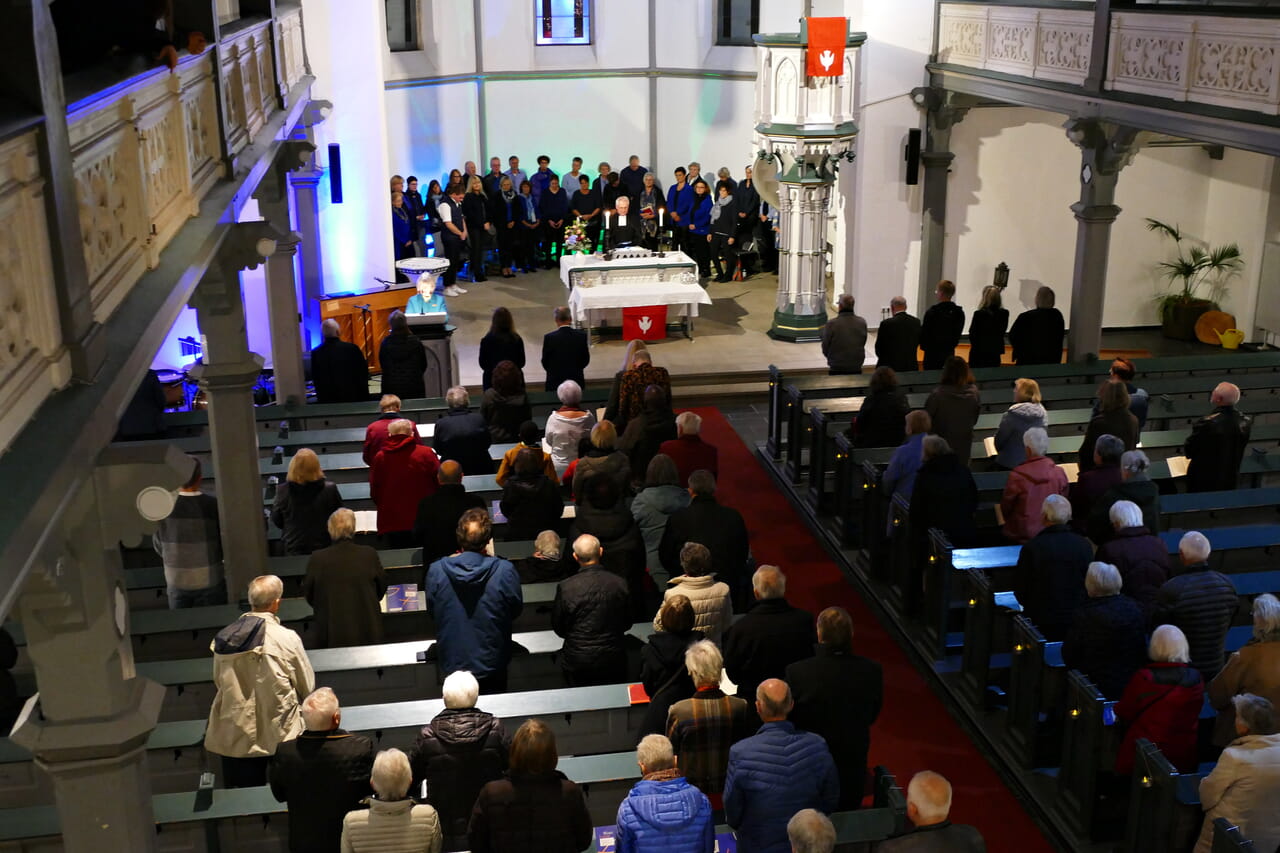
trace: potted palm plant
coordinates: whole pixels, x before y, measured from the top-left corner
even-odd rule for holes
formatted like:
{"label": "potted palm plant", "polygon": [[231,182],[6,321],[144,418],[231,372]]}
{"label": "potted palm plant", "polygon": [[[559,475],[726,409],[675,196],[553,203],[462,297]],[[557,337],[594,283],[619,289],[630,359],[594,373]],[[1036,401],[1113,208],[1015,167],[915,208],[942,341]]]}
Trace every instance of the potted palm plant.
{"label": "potted palm plant", "polygon": [[[1196,340],[1195,324],[1203,313],[1220,308],[1217,301],[1225,291],[1227,279],[1239,271],[1244,265],[1238,245],[1234,243],[1205,248],[1194,245],[1183,247],[1184,237],[1177,225],[1170,225],[1152,218],[1146,218],[1147,228],[1173,240],[1176,251],[1175,259],[1159,263],[1163,275],[1174,287],[1155,298],[1165,337],[1181,340]],[[1204,296],[1200,295],[1201,287],[1205,288]]]}

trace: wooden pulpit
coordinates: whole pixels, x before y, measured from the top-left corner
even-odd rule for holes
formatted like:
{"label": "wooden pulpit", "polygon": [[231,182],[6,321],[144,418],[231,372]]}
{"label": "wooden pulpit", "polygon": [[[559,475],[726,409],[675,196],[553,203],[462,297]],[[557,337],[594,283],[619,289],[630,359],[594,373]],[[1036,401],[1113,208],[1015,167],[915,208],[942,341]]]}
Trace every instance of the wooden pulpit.
{"label": "wooden pulpit", "polygon": [[319,300],[322,321],[331,318],[336,320],[340,327],[342,340],[354,343],[362,348],[371,373],[380,373],[378,353],[381,342],[389,332],[389,316],[395,311],[404,309],[410,297],[416,293],[416,288],[411,285],[406,287],[366,292],[357,294],[327,297]]}

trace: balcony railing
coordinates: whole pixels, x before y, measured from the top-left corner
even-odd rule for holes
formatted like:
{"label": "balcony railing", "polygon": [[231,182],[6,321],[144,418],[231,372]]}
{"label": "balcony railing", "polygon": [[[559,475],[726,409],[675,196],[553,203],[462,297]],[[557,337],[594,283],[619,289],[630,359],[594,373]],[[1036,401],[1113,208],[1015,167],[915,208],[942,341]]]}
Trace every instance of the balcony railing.
{"label": "balcony railing", "polygon": [[1092,9],[1037,8],[1033,7],[947,4],[940,7],[938,61],[1025,76],[1037,79],[1082,84],[1089,72],[1092,48],[1094,13]]}

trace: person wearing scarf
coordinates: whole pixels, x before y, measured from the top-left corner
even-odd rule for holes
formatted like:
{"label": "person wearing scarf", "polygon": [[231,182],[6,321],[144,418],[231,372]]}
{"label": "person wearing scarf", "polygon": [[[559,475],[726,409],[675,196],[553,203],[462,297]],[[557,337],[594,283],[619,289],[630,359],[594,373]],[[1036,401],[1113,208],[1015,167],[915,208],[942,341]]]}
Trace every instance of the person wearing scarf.
{"label": "person wearing scarf", "polygon": [[526,273],[535,272],[534,251],[541,225],[536,204],[532,194],[532,186],[527,179],[520,183],[520,193],[517,198],[519,215],[519,223],[516,228],[518,234],[516,246],[516,266]]}
{"label": "person wearing scarf", "polygon": [[[737,264],[736,230],[738,221],[737,207],[728,183],[723,181],[718,186],[719,196],[711,212],[710,236],[711,240],[711,256],[717,273],[715,281],[723,283],[730,281]],[[724,267],[721,262],[723,258]]]}
{"label": "person wearing scarf", "polygon": [[646,172],[643,177],[643,187],[638,196],[637,202],[641,219],[641,225],[643,237],[642,241],[646,248],[656,251],[658,247],[658,218],[660,210],[665,210],[666,204],[661,192],[656,188],[656,182],[652,173]]}

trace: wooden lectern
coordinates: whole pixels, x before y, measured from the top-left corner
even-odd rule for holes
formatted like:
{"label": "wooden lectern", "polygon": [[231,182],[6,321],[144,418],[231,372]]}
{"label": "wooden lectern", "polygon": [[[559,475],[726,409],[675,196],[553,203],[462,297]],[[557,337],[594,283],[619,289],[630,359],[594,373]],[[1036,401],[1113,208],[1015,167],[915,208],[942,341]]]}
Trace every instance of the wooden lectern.
{"label": "wooden lectern", "polygon": [[342,339],[360,345],[372,374],[381,373],[378,357],[379,346],[389,332],[389,317],[395,310],[403,310],[409,299],[417,291],[413,285],[407,287],[323,298],[319,300],[322,321],[331,318],[339,323]]}

